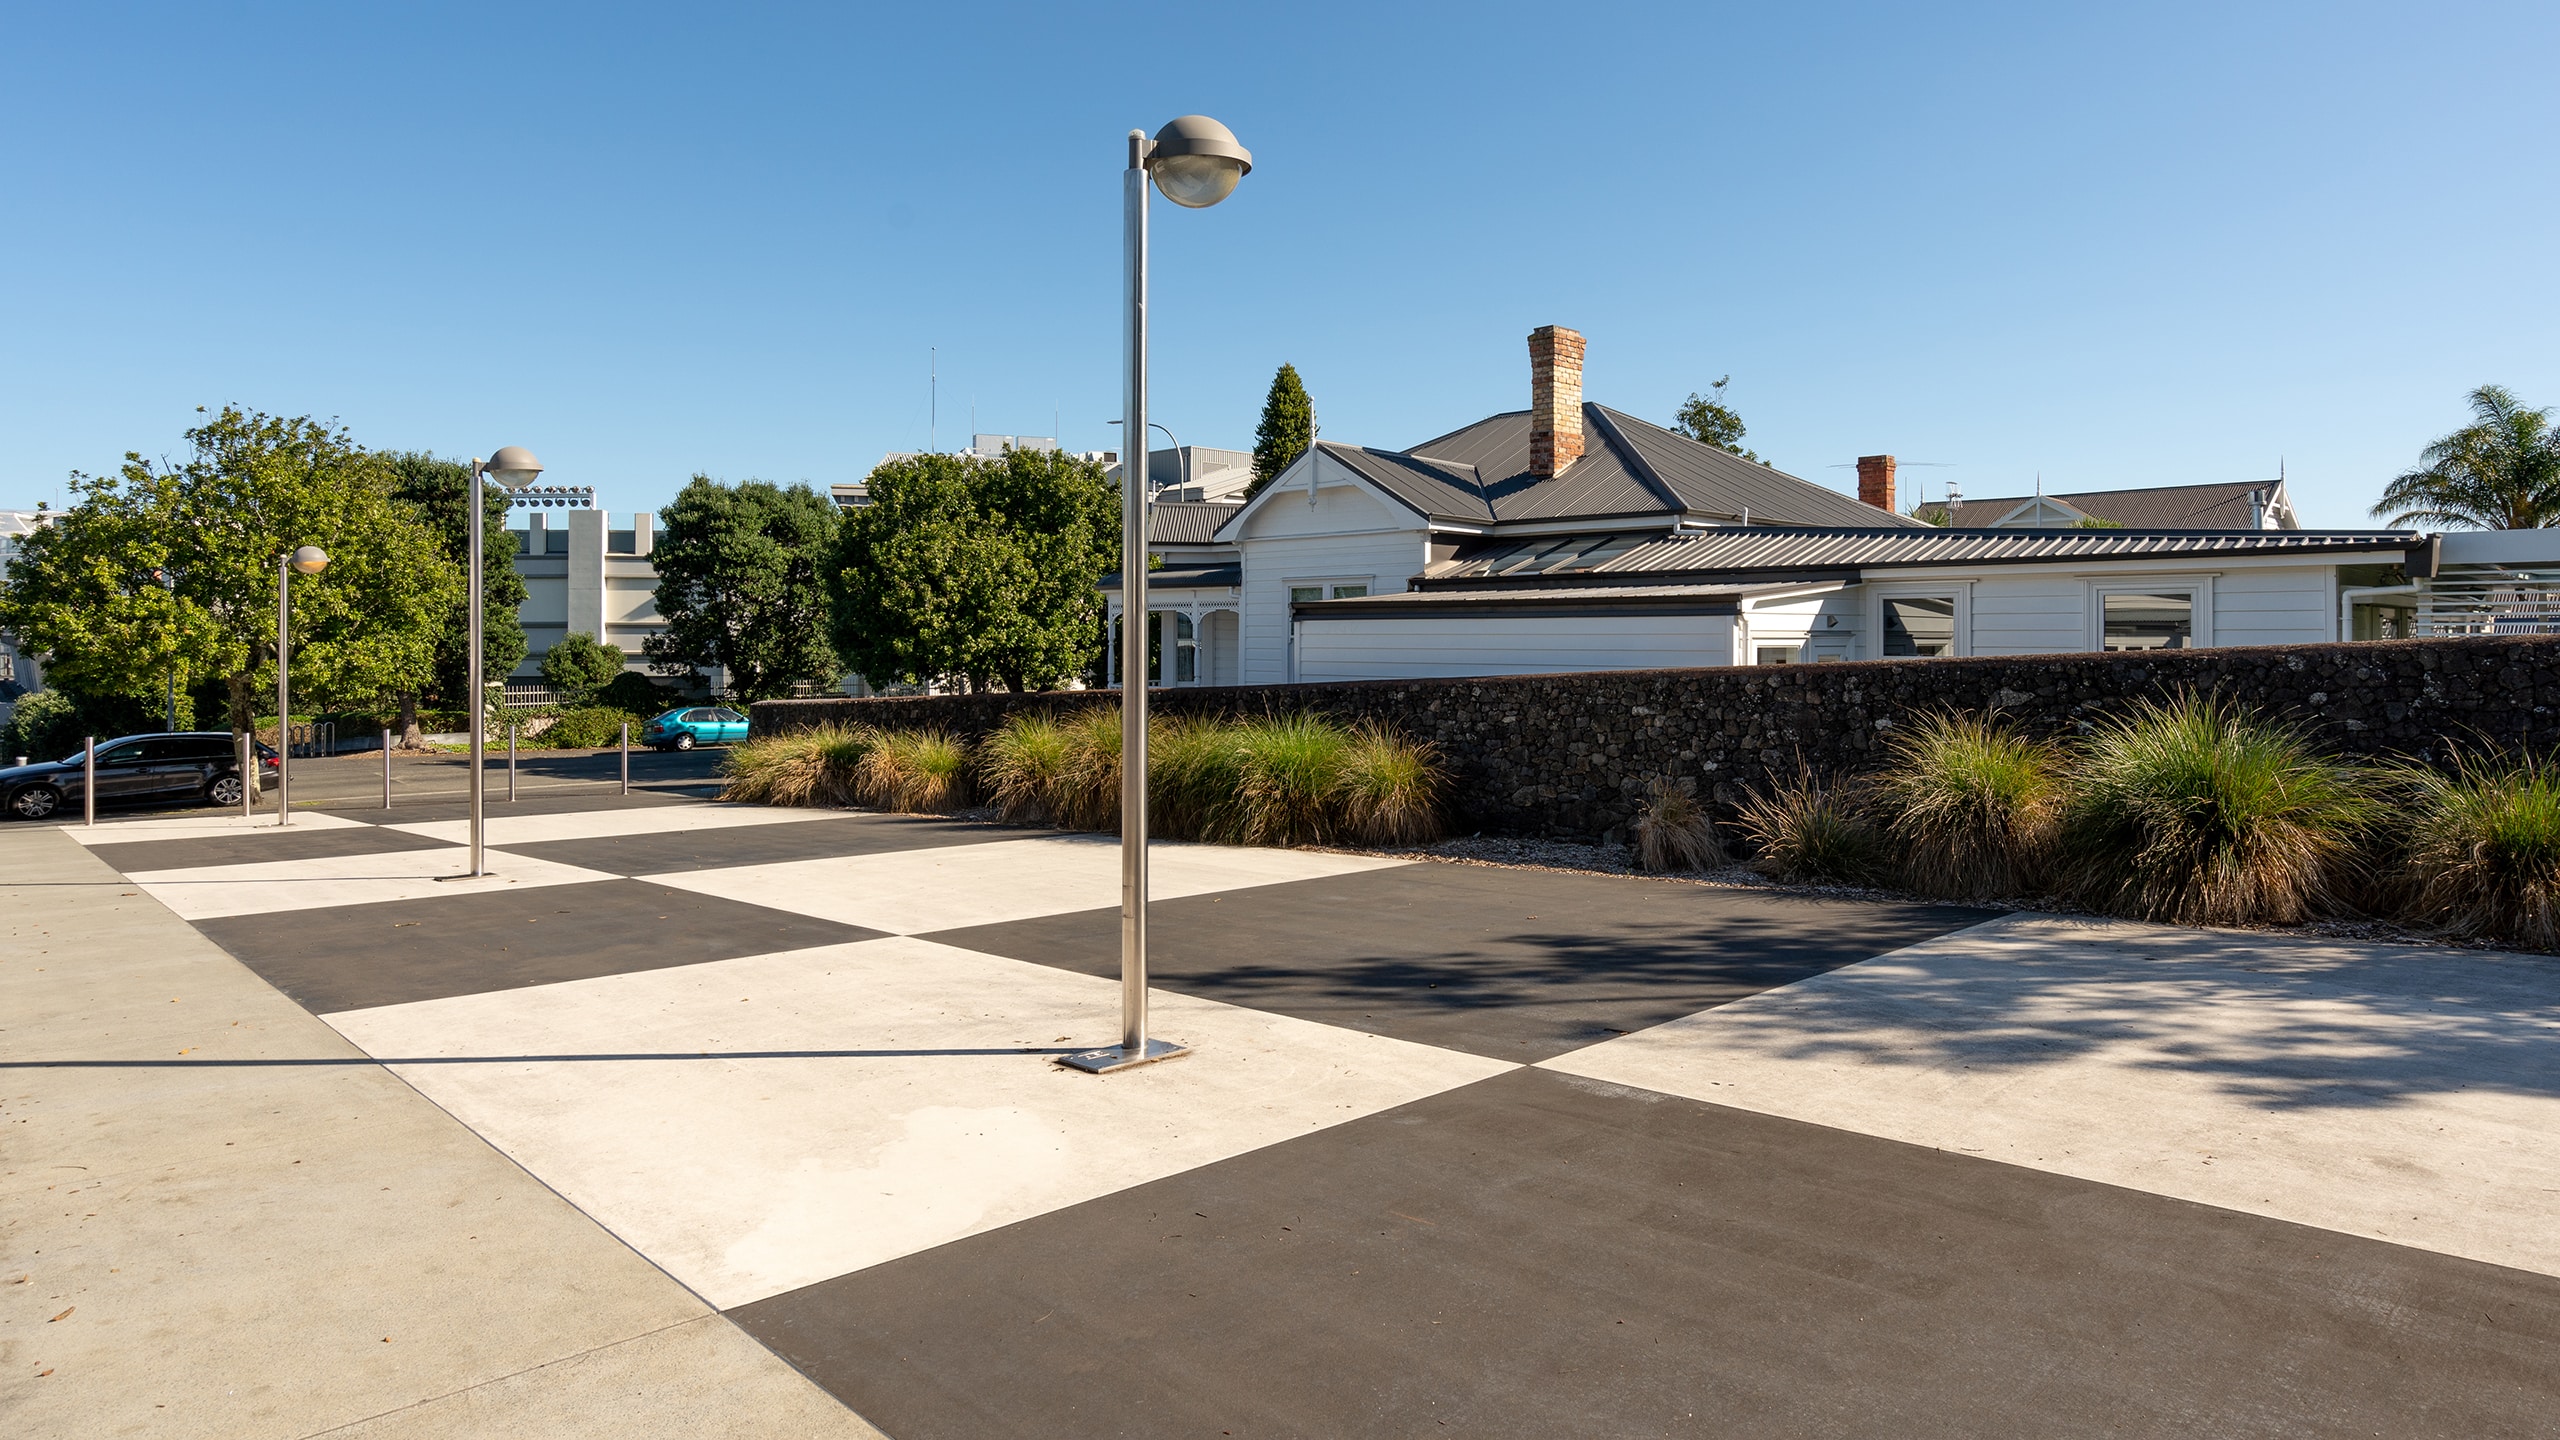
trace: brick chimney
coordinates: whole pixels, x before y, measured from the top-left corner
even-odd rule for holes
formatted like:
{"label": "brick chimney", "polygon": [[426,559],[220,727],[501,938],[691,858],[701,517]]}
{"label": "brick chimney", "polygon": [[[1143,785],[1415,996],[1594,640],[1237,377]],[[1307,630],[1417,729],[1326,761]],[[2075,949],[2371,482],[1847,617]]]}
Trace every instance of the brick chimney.
{"label": "brick chimney", "polygon": [[1897,513],[1895,476],[1896,462],[1892,455],[1859,456],[1856,463],[1858,479],[1858,499],[1863,503],[1891,513]]}
{"label": "brick chimney", "polygon": [[1549,478],[1561,472],[1584,453],[1582,378],[1585,338],[1571,329],[1550,325],[1537,328],[1527,337],[1532,365],[1530,450],[1529,471],[1534,477]]}

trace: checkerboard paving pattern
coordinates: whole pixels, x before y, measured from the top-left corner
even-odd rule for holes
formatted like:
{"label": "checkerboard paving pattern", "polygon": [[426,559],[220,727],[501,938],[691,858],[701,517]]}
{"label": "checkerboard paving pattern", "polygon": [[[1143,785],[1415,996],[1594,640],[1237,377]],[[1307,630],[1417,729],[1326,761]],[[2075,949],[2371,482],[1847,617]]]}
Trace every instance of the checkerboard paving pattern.
{"label": "checkerboard paving pattern", "polygon": [[1185,1059],[1100,1079],[1052,1063],[1118,1035],[1115,841],[928,819],[671,802],[582,808],[558,802],[492,815],[492,879],[464,881],[453,815],[300,815],[289,830],[211,819],[114,824],[80,837],[139,884],[894,1436],[1273,1434],[2035,1433],[2526,1434],[2560,1409],[2560,1071],[2551,961],[2433,954],[2402,961],[2336,946],[1325,853],[1166,845],[1154,849],[1155,1032],[1195,1046]]}

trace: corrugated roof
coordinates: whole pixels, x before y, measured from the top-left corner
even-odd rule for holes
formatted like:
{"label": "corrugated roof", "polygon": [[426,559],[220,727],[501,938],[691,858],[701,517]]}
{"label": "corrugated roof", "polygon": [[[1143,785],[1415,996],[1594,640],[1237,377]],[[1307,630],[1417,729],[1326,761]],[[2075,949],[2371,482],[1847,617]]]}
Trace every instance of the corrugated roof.
{"label": "corrugated roof", "polygon": [[1182,501],[1160,501],[1151,505],[1148,532],[1151,543],[1174,545],[1205,545],[1213,543],[1216,530],[1242,507],[1241,503]]}
{"label": "corrugated roof", "polygon": [[[2156,487],[2096,492],[2053,493],[2044,497],[2086,514],[2136,529],[2249,529],[2258,510],[2250,498],[2257,493],[2273,498],[2280,481],[2244,481]],[[1951,520],[1959,527],[1987,527],[2038,497],[2026,495],[1959,500]],[[1925,507],[1934,512],[1944,512],[1943,502]],[[2290,511],[2279,514],[2279,524],[2290,521]]]}
{"label": "corrugated roof", "polygon": [[[1235,561],[1217,564],[1191,565],[1173,564],[1149,570],[1148,579],[1150,588],[1202,588],[1231,587],[1240,584],[1240,564]],[[1100,577],[1098,589],[1116,593],[1120,588],[1120,573],[1115,571]]]}
{"label": "corrugated roof", "polygon": [[2409,531],[2225,531],[2101,529],[1812,528],[1751,526],[1693,532],[1643,545],[1598,567],[1596,575],[1859,568],[2240,554],[2317,553],[2406,549],[2422,542],[2421,536]]}
{"label": "corrugated roof", "polygon": [[1594,405],[1585,407],[1596,412],[1689,512],[1715,518],[1739,519],[1746,511],[1755,523],[1875,528],[1913,528],[1922,522],[1871,507],[1848,495],[1779,471],[1614,410]]}
{"label": "corrugated roof", "polygon": [[1462,465],[1434,463],[1405,454],[1319,441],[1316,447],[1429,518],[1489,524],[1496,518],[1472,469]]}

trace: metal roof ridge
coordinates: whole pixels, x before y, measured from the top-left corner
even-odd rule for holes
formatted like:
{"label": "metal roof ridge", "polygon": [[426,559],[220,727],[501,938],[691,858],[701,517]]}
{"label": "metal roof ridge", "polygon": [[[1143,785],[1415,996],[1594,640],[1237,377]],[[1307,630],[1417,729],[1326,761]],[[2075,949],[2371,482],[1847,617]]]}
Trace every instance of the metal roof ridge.
{"label": "metal roof ridge", "polygon": [[1597,421],[1613,449],[1619,451],[1630,467],[1675,516],[1693,513],[1687,501],[1663,479],[1653,465],[1618,426],[1619,415],[1598,402],[1584,401],[1584,407]]}

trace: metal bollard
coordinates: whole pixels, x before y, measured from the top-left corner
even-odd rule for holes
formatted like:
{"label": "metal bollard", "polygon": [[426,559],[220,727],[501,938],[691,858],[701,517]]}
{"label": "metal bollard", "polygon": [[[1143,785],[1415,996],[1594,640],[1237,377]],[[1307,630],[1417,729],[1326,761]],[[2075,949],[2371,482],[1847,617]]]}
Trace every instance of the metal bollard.
{"label": "metal bollard", "polygon": [[392,732],[388,729],[382,730],[383,788],[383,808],[387,810],[392,807]]}
{"label": "metal bollard", "polygon": [[628,721],[621,725],[620,742],[621,793],[626,796],[630,793],[630,767],[629,726]]}
{"label": "metal bollard", "polygon": [[241,815],[244,821],[252,819],[254,797],[259,787],[261,777],[257,766],[253,733],[242,732],[239,736],[239,773],[242,782],[241,801]]}
{"label": "metal bollard", "polygon": [[512,803],[517,797],[517,725],[512,722],[508,725],[507,780],[507,800]]}
{"label": "metal bollard", "polygon": [[94,828],[96,807],[95,736],[85,738],[84,751],[84,826]]}

